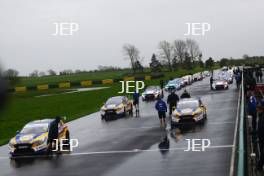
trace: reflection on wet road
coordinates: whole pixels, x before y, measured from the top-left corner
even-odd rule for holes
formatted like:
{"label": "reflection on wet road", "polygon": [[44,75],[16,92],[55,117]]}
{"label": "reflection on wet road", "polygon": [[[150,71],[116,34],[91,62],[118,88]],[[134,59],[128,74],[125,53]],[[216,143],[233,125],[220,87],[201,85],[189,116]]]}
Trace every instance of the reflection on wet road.
{"label": "reflection on wet road", "polygon": [[[141,102],[140,106],[140,118],[135,118],[129,117],[112,121],[105,122],[101,120],[99,113],[95,113],[69,123],[69,127],[71,132],[71,138],[75,138],[79,140],[79,147],[75,149],[72,153],[48,158],[43,157],[39,158],[24,158],[15,162],[8,159],[7,150],[7,146],[0,147],[0,164],[1,176],[32,175],[44,176],[49,175],[70,175],[74,176],[79,175],[94,175],[98,176],[103,175],[115,176],[132,175],[156,176],[163,175],[169,176],[181,175],[181,176],[194,174],[201,176],[211,175],[218,176],[223,176],[228,175],[229,171],[233,141],[238,93],[234,85],[230,85],[229,90],[223,91],[210,91],[209,82],[209,77],[202,81],[197,82],[187,88],[191,95],[200,97],[207,108],[207,120],[204,125],[188,126],[184,128],[166,129],[160,127],[156,111],[154,109],[154,102]],[[210,139],[211,146],[203,152],[184,151],[188,146],[186,139]]]}

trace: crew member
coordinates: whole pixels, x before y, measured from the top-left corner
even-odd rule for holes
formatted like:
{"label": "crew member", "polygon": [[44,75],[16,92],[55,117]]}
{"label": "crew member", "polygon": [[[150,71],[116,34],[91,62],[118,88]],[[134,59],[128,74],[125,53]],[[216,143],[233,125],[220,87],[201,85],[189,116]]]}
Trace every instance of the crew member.
{"label": "crew member", "polygon": [[160,126],[163,127],[165,126],[166,118],[167,106],[165,102],[159,97],[161,96],[159,96],[157,101],[155,105],[155,109],[158,111],[158,115],[160,120]]}
{"label": "crew member", "polygon": [[213,88],[212,86],[213,82],[213,76],[211,76],[210,79],[210,85],[211,91]]}
{"label": "crew member", "polygon": [[164,95],[163,92],[164,84],[164,80],[160,80],[160,86],[162,93],[161,92],[161,97],[165,96]]}
{"label": "crew member", "polygon": [[169,115],[171,115],[174,107],[175,109],[177,105],[178,100],[179,102],[179,98],[178,95],[174,92],[176,91],[172,91],[170,95],[168,96],[167,100],[167,104],[169,104]]}
{"label": "crew member", "polygon": [[47,144],[48,142],[48,152],[51,152],[53,143],[57,144],[56,143],[56,139],[57,141],[59,136],[59,131],[58,127],[61,119],[61,117],[57,116],[54,121],[51,122],[49,128],[48,139]]}
{"label": "crew member", "polygon": [[262,99],[259,108],[258,106],[259,115],[258,126],[257,133],[259,141],[259,145],[260,155],[257,167],[260,170],[262,170],[264,163],[264,99]]}
{"label": "crew member", "polygon": [[186,89],[185,89],[180,98],[182,99],[185,98],[191,98],[190,94],[188,93]]}
{"label": "crew member", "polygon": [[136,112],[136,117],[139,117],[139,99],[140,95],[138,91],[137,93],[136,89],[135,92],[133,94],[133,105],[135,106]]}
{"label": "crew member", "polygon": [[256,131],[257,112],[257,102],[256,97],[255,97],[253,92],[252,92],[248,102],[248,114],[252,116],[252,131],[254,135]]}

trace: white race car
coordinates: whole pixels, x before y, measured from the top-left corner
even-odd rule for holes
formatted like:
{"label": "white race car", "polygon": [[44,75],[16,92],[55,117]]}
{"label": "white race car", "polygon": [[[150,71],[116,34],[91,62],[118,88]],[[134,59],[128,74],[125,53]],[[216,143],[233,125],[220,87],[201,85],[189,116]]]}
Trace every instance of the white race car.
{"label": "white race car", "polygon": [[214,80],[212,86],[213,89],[216,90],[223,90],[228,89],[228,82],[225,80]]}

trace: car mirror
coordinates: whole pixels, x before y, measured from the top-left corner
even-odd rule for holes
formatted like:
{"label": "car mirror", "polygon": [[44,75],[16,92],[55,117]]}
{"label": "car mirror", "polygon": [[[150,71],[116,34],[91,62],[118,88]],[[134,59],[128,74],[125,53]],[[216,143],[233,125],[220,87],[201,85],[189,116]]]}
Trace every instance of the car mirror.
{"label": "car mirror", "polygon": [[19,134],[21,132],[18,130],[17,129],[16,134]]}

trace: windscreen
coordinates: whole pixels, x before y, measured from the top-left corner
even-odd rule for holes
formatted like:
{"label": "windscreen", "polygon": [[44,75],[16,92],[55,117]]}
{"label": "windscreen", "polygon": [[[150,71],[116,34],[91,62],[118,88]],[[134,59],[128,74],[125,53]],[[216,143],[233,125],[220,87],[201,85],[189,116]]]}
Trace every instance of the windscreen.
{"label": "windscreen", "polygon": [[20,133],[29,134],[36,134],[46,132],[48,131],[48,124],[35,124],[33,125],[27,125],[22,129]]}
{"label": "windscreen", "polygon": [[111,98],[107,100],[106,105],[115,104],[115,105],[120,104],[122,103],[122,99],[120,97],[116,98],[118,97],[114,98]]}
{"label": "windscreen", "polygon": [[198,101],[181,101],[180,103],[179,101],[177,108],[181,109],[185,109],[190,108],[190,109],[197,108],[199,105]]}

